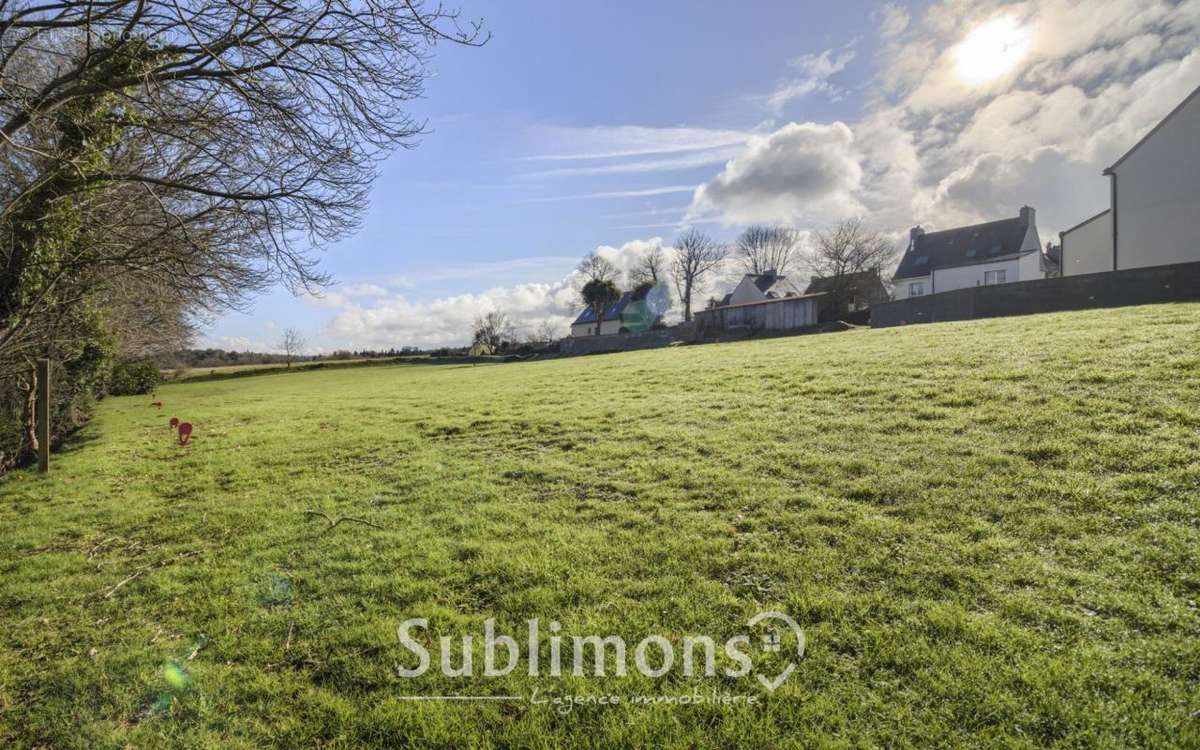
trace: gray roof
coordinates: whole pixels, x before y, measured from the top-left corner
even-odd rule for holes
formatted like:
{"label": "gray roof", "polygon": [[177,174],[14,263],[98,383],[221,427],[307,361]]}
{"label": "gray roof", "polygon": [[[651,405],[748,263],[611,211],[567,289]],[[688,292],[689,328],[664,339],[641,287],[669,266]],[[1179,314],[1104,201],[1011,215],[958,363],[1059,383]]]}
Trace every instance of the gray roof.
{"label": "gray roof", "polygon": [[[604,320],[616,320],[620,314],[634,299],[634,292],[628,291],[622,294],[618,300],[605,309],[604,314]],[[595,315],[592,307],[587,307],[579,315],[572,325],[595,323]]]}
{"label": "gray roof", "polygon": [[764,274],[756,275],[746,274],[752,279],[755,286],[765,295],[770,298],[775,297],[794,296],[799,294],[799,290],[784,276],[769,272]]}
{"label": "gray roof", "polygon": [[[847,274],[847,285],[856,289],[868,287],[876,283],[882,288],[882,283],[877,269],[869,269],[860,272]],[[829,277],[813,276],[804,294],[827,292],[833,291],[835,277]]]}
{"label": "gray roof", "polygon": [[893,278],[909,278],[929,275],[933,270],[999,260],[1019,255],[1028,229],[1028,223],[1025,218],[1020,216],[976,225],[916,235],[901,261]]}

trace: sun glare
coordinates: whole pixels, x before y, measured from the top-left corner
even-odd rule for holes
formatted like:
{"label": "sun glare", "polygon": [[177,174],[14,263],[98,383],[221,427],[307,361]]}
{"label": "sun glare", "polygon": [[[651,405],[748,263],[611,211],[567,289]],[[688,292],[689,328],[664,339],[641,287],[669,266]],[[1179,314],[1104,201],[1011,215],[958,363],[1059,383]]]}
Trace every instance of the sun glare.
{"label": "sun glare", "polygon": [[1031,35],[1028,29],[1020,25],[1016,18],[1009,16],[1002,16],[986,23],[973,30],[956,48],[957,70],[960,79],[970,85],[982,84],[995,79],[1012,70],[1028,52],[1031,45]]}

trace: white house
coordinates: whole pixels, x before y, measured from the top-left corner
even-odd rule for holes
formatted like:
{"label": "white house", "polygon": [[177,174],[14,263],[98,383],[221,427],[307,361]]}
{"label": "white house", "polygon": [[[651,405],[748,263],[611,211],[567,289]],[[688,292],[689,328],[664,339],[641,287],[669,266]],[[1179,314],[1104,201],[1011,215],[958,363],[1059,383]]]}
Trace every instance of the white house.
{"label": "white house", "polygon": [[631,301],[631,292],[625,292],[617,301],[611,304],[606,309],[597,332],[596,317],[594,311],[589,307],[584,309],[571,325],[571,337],[618,334],[623,326],[622,313]]}
{"label": "white house", "polygon": [[591,308],[585,308],[571,325],[571,336],[575,337],[645,331],[661,320],[662,313],[667,307],[666,287],[645,285],[624,293],[605,310],[597,333],[596,318]]}
{"label": "white house", "polygon": [[1043,255],[1036,225],[1036,212],[1032,207],[1024,206],[1017,217],[936,232],[927,232],[919,226],[910,230],[910,242],[893,278],[895,300],[975,286],[1008,283],[1046,278],[1048,261]]}
{"label": "white house", "polygon": [[1200,87],[1189,96],[1104,173],[1110,180],[1110,209],[1062,233],[1063,274],[1071,275],[1200,261],[1200,162]]}
{"label": "white house", "polygon": [[779,275],[773,270],[760,275],[746,274],[734,289],[721,300],[720,306],[748,303],[801,295],[800,290],[784,276]]}

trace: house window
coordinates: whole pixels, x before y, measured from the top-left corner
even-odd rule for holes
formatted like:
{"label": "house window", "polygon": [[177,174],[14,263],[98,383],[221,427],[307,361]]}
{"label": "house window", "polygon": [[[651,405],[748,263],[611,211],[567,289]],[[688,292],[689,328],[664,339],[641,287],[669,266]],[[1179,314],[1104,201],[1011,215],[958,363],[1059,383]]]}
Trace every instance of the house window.
{"label": "house window", "polygon": [[925,294],[925,287],[924,282],[911,282],[908,286],[908,296],[912,297],[915,296],[920,296]]}
{"label": "house window", "polygon": [[1006,283],[1006,270],[995,270],[991,271],[985,271],[984,278],[984,284],[987,285],[1001,284]]}

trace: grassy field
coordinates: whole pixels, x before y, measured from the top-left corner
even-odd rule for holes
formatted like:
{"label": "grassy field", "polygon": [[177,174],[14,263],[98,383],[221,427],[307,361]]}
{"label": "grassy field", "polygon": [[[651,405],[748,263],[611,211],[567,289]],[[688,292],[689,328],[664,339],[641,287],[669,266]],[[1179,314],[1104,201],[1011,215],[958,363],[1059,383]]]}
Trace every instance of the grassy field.
{"label": "grassy field", "polygon": [[[1166,305],[837,334],[493,366],[390,366],[164,386],[160,413],[144,398],[110,399],[78,444],[58,456],[48,479],[23,471],[0,484],[0,747],[457,747],[1198,747],[1200,736],[1200,305]],[[807,650],[790,679],[772,694],[748,677],[577,677],[479,676],[483,620],[520,639],[530,618],[560,621],[564,634],[619,634],[632,645],[648,634],[730,636],[765,608],[790,613],[806,631]],[[756,695],[757,705],[579,705],[569,712],[528,701],[533,694],[675,695],[695,690]],[[421,678],[402,679],[395,666],[415,661],[396,639],[398,624],[425,616],[435,668]],[[436,637],[476,634],[475,678],[441,676]],[[166,422],[174,414],[197,426],[190,446],[174,444]],[[492,702],[416,702],[406,695],[518,696]]]}
{"label": "grassy field", "polygon": [[[179,381],[206,378],[219,378],[245,374],[267,370],[280,370],[289,369],[287,363],[232,365],[213,367],[182,368],[167,370],[163,372],[165,378],[169,381]],[[361,359],[302,361],[294,364],[290,369],[301,370],[309,369],[317,365],[327,366],[332,365],[346,366],[368,361]]]}

